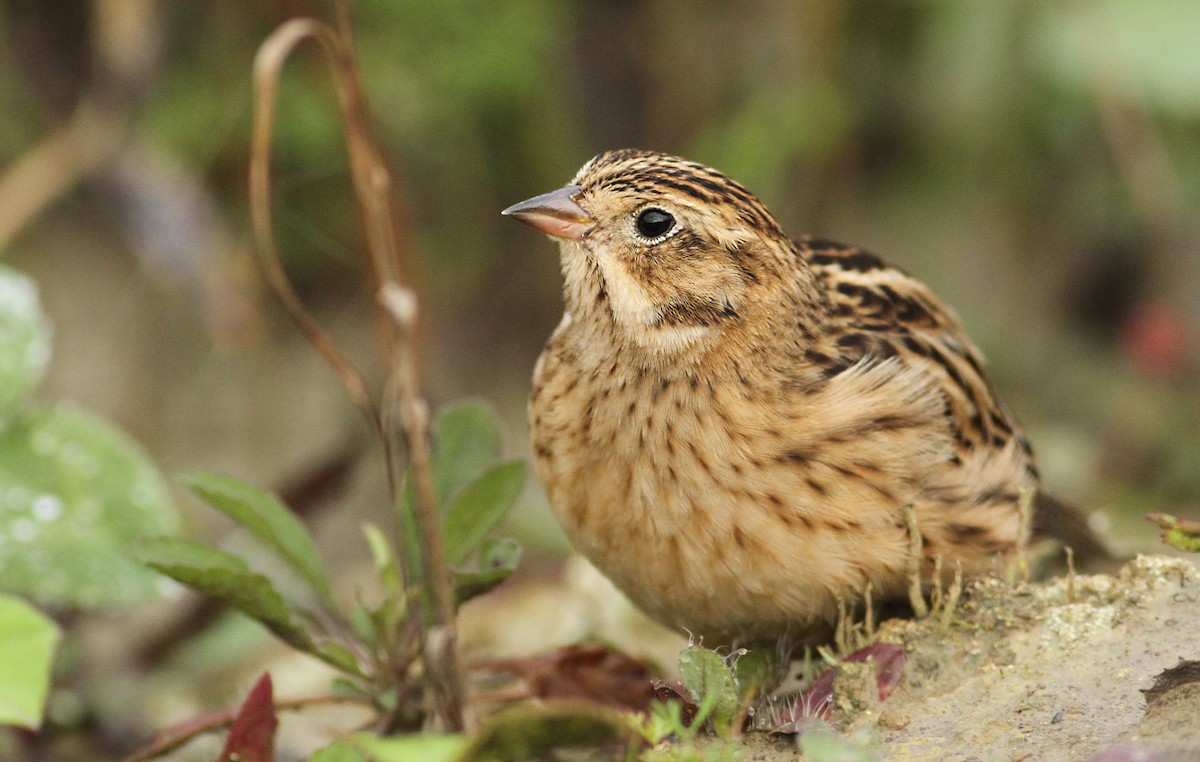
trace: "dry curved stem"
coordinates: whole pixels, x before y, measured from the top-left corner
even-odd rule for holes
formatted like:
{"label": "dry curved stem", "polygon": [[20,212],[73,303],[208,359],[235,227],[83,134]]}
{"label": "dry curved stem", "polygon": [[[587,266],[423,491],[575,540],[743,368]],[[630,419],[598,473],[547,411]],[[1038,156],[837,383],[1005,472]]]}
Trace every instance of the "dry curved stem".
{"label": "dry curved stem", "polygon": [[[150,743],[124,758],[123,762],[143,762],[163,756],[185,745],[199,736],[226,728],[232,725],[238,713],[238,707],[233,707],[209,713],[189,720],[171,728],[161,731]],[[297,711],[313,707],[350,704],[371,707],[370,702],[364,698],[333,693],[272,702],[275,711]]]}
{"label": "dry curved stem", "polygon": [[[429,597],[429,622],[422,639],[419,617],[407,617],[400,641],[418,640],[439,713],[448,730],[462,730],[462,680],[456,656],[455,605],[449,571],[444,555],[430,465],[427,407],[419,394],[415,355],[416,296],[399,284],[397,240],[390,199],[391,179],[374,141],[354,54],[348,7],[343,0],[336,2],[336,28],[312,19],[295,19],[280,26],[262,45],[254,63],[256,107],[250,173],[250,193],[255,236],[268,283],[307,338],[329,363],[384,445],[390,492],[396,505],[401,505],[401,488],[406,468],[400,453],[406,448],[411,467],[415,508],[413,517],[420,550],[421,580]],[[270,158],[279,79],[283,64],[300,43],[316,39],[328,58],[333,75],[353,183],[363,219],[382,320],[381,325],[388,364],[381,405],[376,405],[365,379],[306,310],[288,280],[274,242],[270,198]],[[408,683],[408,661],[386,665],[399,686]],[[386,729],[398,724],[402,707],[382,722]],[[403,532],[404,521],[398,521],[397,532]],[[407,547],[401,535],[396,547]]]}
{"label": "dry curved stem", "polygon": [[326,24],[312,19],[292,19],[276,29],[260,47],[254,62],[255,99],[256,107],[253,127],[249,177],[252,220],[257,252],[268,284],[307,339],[335,371],[353,402],[362,412],[370,425],[382,434],[380,417],[364,378],[307,310],[293,288],[282,266],[273,233],[270,188],[270,167],[279,77],[286,59],[300,43],[310,39],[317,40],[336,62],[340,45],[336,32]]}

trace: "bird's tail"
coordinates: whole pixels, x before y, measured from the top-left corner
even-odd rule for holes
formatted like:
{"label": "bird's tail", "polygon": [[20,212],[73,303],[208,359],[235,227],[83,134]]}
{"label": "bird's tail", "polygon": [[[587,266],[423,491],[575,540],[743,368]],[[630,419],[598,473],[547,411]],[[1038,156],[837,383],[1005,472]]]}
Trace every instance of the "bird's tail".
{"label": "bird's tail", "polygon": [[1034,539],[1045,538],[1053,539],[1072,549],[1076,569],[1089,572],[1102,572],[1113,571],[1125,560],[1111,550],[1102,538],[1092,529],[1084,512],[1048,494],[1038,492],[1035,498],[1032,520],[1032,534]]}

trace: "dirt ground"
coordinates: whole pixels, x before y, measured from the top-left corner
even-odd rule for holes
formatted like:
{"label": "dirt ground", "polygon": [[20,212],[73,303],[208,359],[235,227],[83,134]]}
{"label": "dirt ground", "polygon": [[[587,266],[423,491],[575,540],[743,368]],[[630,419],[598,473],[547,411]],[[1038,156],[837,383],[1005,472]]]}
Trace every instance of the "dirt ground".
{"label": "dirt ground", "polygon": [[[1117,575],[1082,576],[1039,584],[1009,585],[999,580],[982,581],[946,627],[932,617],[919,622],[892,620],[882,627],[879,639],[906,645],[907,655],[904,678],[896,692],[881,704],[873,694],[873,684],[839,685],[834,694],[840,705],[849,708],[838,728],[844,737],[860,742],[884,760],[1086,760],[1115,747],[1138,747],[1166,754],[1162,759],[1200,759],[1200,675],[1181,663],[1200,659],[1200,579],[1195,566],[1186,560],[1144,555],[1126,564]],[[780,753],[772,742],[771,753],[753,755],[758,759],[789,758],[792,750]],[[1164,679],[1155,692],[1156,677],[1176,667],[1177,680]],[[1120,756],[1114,760],[1132,760],[1142,757]]]}
{"label": "dirt ground", "polygon": [[[906,659],[901,684],[886,701],[879,702],[870,669],[850,669],[840,676],[833,692],[841,717],[832,727],[824,727],[866,755],[845,758],[919,762],[939,760],[1089,760],[1106,751],[1105,762],[1200,760],[1200,667],[1189,669],[1185,662],[1200,661],[1200,572],[1186,559],[1141,555],[1113,575],[1078,576],[1039,583],[976,582],[947,620],[935,615],[920,621],[892,620],[881,624],[877,639],[905,645]],[[793,737],[750,732],[743,738],[741,760],[759,762],[802,758]],[[661,662],[669,665],[680,644],[673,635],[661,640]],[[657,640],[643,629],[632,643],[618,644],[635,654]],[[632,620],[618,617],[600,629],[613,633]],[[580,610],[612,610],[594,600]],[[1175,667],[1176,681],[1165,678],[1156,685],[1156,678]],[[815,762],[844,758],[821,755]]]}

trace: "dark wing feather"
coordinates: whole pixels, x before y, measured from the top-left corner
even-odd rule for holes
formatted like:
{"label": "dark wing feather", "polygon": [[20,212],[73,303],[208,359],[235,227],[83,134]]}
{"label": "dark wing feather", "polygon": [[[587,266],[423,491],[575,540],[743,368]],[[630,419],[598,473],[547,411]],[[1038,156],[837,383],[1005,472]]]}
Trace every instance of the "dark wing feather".
{"label": "dark wing feather", "polygon": [[799,256],[807,262],[827,293],[831,319],[824,351],[830,359],[826,376],[837,374],[869,355],[883,359],[901,354],[907,361],[925,365],[939,380],[946,399],[948,424],[956,440],[960,457],[980,448],[1002,448],[1015,436],[1022,448],[1030,449],[1014,418],[995,393],[983,368],[982,356],[969,339],[956,315],[941,303],[924,284],[865,250],[807,236],[795,242]]}

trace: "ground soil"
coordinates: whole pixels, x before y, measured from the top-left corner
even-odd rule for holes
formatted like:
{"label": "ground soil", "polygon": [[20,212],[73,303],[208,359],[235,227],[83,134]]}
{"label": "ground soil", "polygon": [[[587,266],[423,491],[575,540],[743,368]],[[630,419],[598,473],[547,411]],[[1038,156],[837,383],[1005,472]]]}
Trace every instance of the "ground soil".
{"label": "ground soil", "polygon": [[[1146,694],[1164,672],[1200,658],[1200,578],[1194,565],[1181,559],[1146,555],[1128,563],[1115,575],[1078,576],[1037,584],[1010,584],[998,579],[978,583],[945,625],[935,615],[920,621],[889,621],[880,629],[881,640],[903,644],[907,650],[904,679],[895,693],[882,703],[873,694],[873,684],[847,676],[834,692],[843,714],[836,731],[868,748],[883,760],[1088,760],[1103,752],[1134,754],[1133,748],[1167,754],[1163,759],[1200,759],[1200,682],[1195,682],[1196,670],[1176,669],[1177,681],[1160,680],[1159,690]],[[759,759],[791,758],[792,750],[780,751],[773,741],[754,755]]]}

